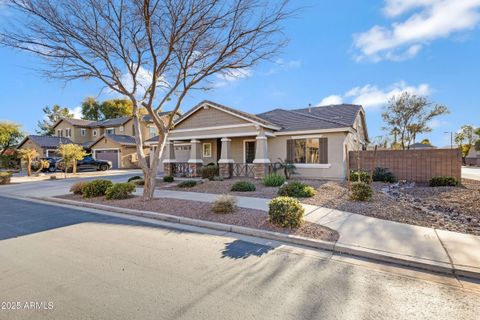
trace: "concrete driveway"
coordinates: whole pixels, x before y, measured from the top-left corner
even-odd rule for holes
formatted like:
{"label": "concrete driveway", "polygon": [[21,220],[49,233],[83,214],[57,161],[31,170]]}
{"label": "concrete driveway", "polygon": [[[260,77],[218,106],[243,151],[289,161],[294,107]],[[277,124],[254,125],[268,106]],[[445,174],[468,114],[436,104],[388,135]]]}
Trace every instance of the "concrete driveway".
{"label": "concrete driveway", "polygon": [[[476,319],[480,308],[479,292],[463,289],[458,280],[425,281],[411,276],[402,276],[364,266],[314,251],[282,246],[277,243],[265,244],[255,243],[228,233],[205,234],[161,227],[153,224],[72,209],[0,197],[0,284],[2,301],[20,302],[20,310],[0,310],[0,319],[242,319]],[[42,302],[48,307],[25,309],[25,302]],[[441,277],[430,275],[434,280]]]}
{"label": "concrete driveway", "polygon": [[462,178],[464,178],[476,180],[480,181],[480,167],[462,167],[462,171],[461,172]]}

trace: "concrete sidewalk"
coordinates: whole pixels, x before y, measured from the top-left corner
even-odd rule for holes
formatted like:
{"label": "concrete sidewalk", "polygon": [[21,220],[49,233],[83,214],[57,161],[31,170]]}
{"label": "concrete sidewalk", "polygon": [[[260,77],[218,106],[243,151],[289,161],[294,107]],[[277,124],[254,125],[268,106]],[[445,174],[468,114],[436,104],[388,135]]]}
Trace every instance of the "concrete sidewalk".
{"label": "concrete sidewalk", "polygon": [[[374,253],[379,253],[393,257],[400,257],[412,261],[412,265],[416,263],[423,263],[432,265],[440,268],[451,267],[461,274],[467,276],[471,273],[480,273],[480,237],[472,235],[412,225],[374,218],[347,212],[304,204],[306,221],[322,225],[337,231],[340,236],[335,246],[343,246],[350,248],[357,248],[361,250],[370,250]],[[193,192],[165,190],[155,190],[155,197],[160,197],[208,202],[213,202],[218,195],[214,194]],[[239,196],[237,204],[240,207],[267,211],[269,199]],[[137,194],[141,194],[143,189],[138,189]]]}

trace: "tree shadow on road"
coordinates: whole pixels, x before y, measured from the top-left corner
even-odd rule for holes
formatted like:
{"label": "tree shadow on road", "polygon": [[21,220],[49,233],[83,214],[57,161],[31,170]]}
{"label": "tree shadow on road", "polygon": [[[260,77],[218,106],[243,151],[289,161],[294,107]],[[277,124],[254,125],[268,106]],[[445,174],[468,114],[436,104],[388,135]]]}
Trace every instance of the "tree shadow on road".
{"label": "tree shadow on road", "polygon": [[251,256],[255,256],[260,257],[265,254],[274,249],[274,248],[269,246],[257,244],[241,240],[235,240],[229,243],[226,243],[225,249],[222,252],[222,258],[241,259],[245,259]]}

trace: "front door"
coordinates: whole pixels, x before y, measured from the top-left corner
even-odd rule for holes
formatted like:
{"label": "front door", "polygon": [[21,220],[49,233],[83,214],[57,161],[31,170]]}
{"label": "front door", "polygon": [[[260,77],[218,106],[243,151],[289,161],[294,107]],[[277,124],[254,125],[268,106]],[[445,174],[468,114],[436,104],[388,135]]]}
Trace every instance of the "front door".
{"label": "front door", "polygon": [[254,141],[245,141],[245,151],[244,149],[245,155],[245,162],[248,163],[253,163],[255,156],[256,142]]}

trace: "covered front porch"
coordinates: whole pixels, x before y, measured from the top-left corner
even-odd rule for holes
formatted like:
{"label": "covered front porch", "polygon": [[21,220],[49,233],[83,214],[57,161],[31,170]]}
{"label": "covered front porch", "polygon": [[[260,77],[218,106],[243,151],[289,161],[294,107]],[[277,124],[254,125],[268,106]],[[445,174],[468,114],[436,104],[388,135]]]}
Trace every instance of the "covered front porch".
{"label": "covered front porch", "polygon": [[218,165],[219,169],[219,175],[224,178],[239,177],[249,177],[260,179],[272,170],[272,166],[268,154],[268,140],[267,133],[261,130],[255,135],[237,136],[221,135],[213,137],[205,137],[203,138],[195,137],[179,139],[171,138],[165,145],[163,161],[165,175],[192,177],[196,177],[200,176],[200,168],[207,165]]}

